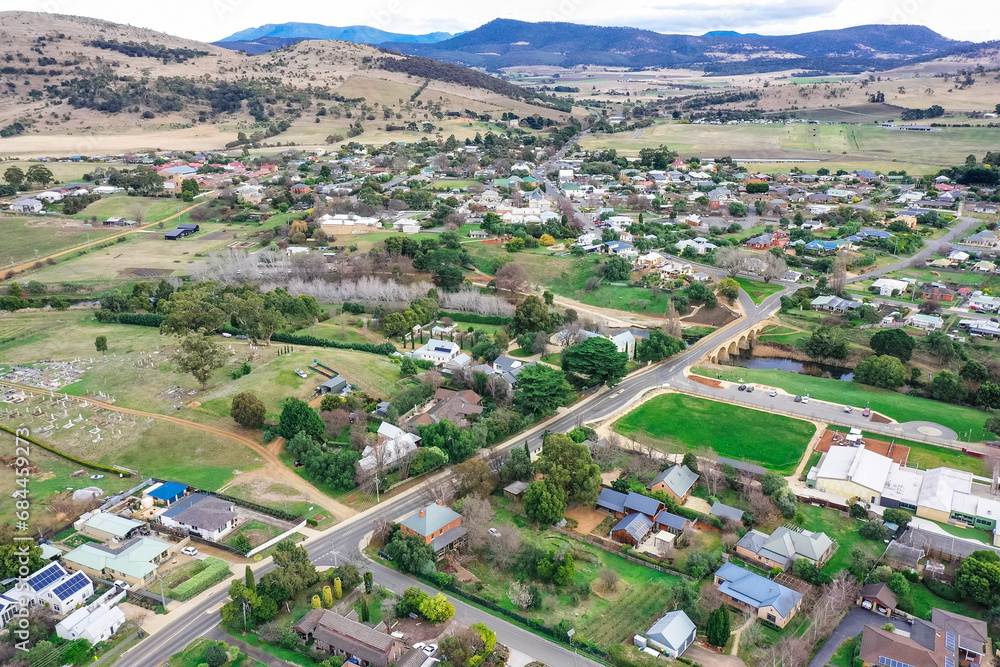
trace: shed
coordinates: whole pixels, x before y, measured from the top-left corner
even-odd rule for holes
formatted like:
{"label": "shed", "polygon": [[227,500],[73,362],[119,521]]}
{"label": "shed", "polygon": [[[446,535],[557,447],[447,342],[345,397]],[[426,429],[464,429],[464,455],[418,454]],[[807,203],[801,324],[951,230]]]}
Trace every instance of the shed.
{"label": "shed", "polygon": [[188,487],[179,483],[173,482],[165,482],[157,486],[151,487],[145,494],[152,497],[157,504],[162,504],[169,506],[184,496]]}
{"label": "shed", "polygon": [[710,512],[711,515],[719,517],[724,520],[729,520],[737,522],[741,522],[743,518],[743,510],[729,506],[719,502],[715,502],[712,506]]}
{"label": "shed", "polygon": [[512,500],[520,500],[527,488],[528,484],[522,481],[517,481],[504,488],[504,494],[507,499]]}
{"label": "shed", "polygon": [[340,394],[347,388],[348,384],[346,380],[342,377],[338,376],[338,377],[331,378],[324,382],[319,387],[319,392],[321,395],[332,394]]}

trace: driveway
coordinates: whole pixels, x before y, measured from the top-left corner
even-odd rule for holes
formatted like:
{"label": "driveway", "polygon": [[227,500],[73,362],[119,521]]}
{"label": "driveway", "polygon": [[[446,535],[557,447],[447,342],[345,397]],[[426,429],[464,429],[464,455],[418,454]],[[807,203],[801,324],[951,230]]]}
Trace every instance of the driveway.
{"label": "driveway", "polygon": [[682,657],[692,660],[692,661],[705,667],[745,667],[745,663],[738,657],[731,655],[718,654],[703,647],[693,643],[684,653]]}
{"label": "driveway", "polygon": [[809,667],[824,667],[843,642],[861,633],[865,625],[872,625],[879,627],[890,622],[889,618],[859,607],[854,607],[839,623],[821,649],[809,664]]}

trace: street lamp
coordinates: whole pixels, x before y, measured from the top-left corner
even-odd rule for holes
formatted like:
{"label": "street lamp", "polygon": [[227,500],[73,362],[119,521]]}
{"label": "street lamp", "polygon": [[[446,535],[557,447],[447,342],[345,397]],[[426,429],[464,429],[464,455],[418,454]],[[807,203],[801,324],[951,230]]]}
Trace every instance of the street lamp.
{"label": "street lamp", "polygon": [[575,634],[575,628],[572,628],[566,632],[567,635],[570,641],[571,648],[573,648],[574,654],[574,667],[577,663],[576,657],[577,653],[576,648],[573,643],[573,637]]}

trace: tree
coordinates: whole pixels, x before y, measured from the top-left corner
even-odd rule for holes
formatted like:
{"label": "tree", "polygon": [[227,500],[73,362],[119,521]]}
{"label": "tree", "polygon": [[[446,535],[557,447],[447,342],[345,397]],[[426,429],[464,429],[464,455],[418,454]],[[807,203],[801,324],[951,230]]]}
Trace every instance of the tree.
{"label": "tree", "polygon": [[981,383],[989,379],[989,372],[984,364],[976,360],[972,359],[965,363],[959,372],[960,377],[970,382]]}
{"label": "tree", "polygon": [[720,267],[728,273],[730,277],[734,277],[739,273],[745,271],[747,262],[752,256],[752,254],[743,249],[732,246],[725,246],[716,251],[714,257],[716,266]]}
{"label": "tree", "polygon": [[787,264],[784,258],[776,256],[770,253],[766,253],[760,257],[762,264],[759,273],[766,284],[783,276],[787,270]]}
{"label": "tree", "polygon": [[18,577],[20,568],[25,566],[29,572],[33,572],[40,568],[44,562],[42,558],[42,551],[40,547],[28,542],[28,546],[25,552],[21,552],[21,544],[13,542],[13,532],[8,525],[1,525],[0,531],[0,552],[0,577],[5,578]]}
{"label": "tree", "polygon": [[813,332],[811,336],[803,341],[801,345],[804,352],[814,359],[846,359],[848,351],[848,345],[838,330],[824,326]]}
{"label": "tree", "polygon": [[4,180],[10,185],[16,189],[21,189],[25,181],[25,174],[18,166],[13,166],[6,169],[4,173]]}
{"label": "tree", "polygon": [[541,364],[524,367],[517,377],[517,382],[514,387],[514,405],[523,414],[536,414],[544,416],[552,413],[557,408],[565,404],[572,392],[572,388],[568,385],[564,372]]}
{"label": "tree", "polygon": [[205,655],[205,661],[209,667],[220,667],[229,661],[227,653],[219,644],[213,643],[207,649]]}
{"label": "tree", "polygon": [[321,439],[326,429],[326,425],[315,410],[302,400],[294,398],[289,398],[285,400],[279,420],[279,434],[287,440],[289,440],[300,432],[304,432],[311,437],[317,440]]}
{"label": "tree", "polygon": [[710,613],[708,619],[706,627],[706,638],[711,645],[719,647],[723,647],[728,641],[731,632],[729,612],[727,605],[721,605]]}
{"label": "tree", "polygon": [[459,496],[473,495],[485,498],[492,492],[496,485],[490,473],[490,469],[486,462],[477,458],[465,461],[456,465],[452,469],[455,478],[459,483]]}
{"label": "tree", "polygon": [[106,352],[108,349],[107,336],[103,335],[96,336],[95,342],[96,352]]}
{"label": "tree", "polygon": [[613,592],[617,591],[621,578],[620,574],[616,570],[609,568],[605,568],[600,571],[598,576],[606,591]]}
{"label": "tree", "polygon": [[530,586],[522,582],[515,580],[510,585],[508,591],[508,597],[514,605],[523,610],[527,609],[532,605],[533,597]]}
{"label": "tree", "polygon": [[341,588],[342,592],[351,593],[362,583],[362,577],[360,572],[355,565],[349,563],[345,563],[336,567],[332,568],[326,572],[327,579],[333,581],[339,579],[341,583]]}
{"label": "tree", "polygon": [[906,597],[910,592],[910,586],[909,582],[901,572],[895,572],[889,580],[887,584],[890,590],[900,597]]}
{"label": "tree", "polygon": [[870,540],[884,540],[887,533],[883,521],[876,519],[872,519],[861,525],[859,529],[859,534],[862,538]]}
{"label": "tree", "polygon": [[439,422],[428,425],[423,425],[419,428],[422,447],[436,447],[443,451],[451,462],[455,463],[463,461],[476,452],[476,445],[470,430],[461,428],[449,420],[444,419]]}
{"label": "tree", "polygon": [[240,392],[234,396],[232,401],[230,415],[237,423],[245,428],[252,429],[259,429],[263,426],[266,414],[266,408],[262,401],[252,392]]}
{"label": "tree", "polygon": [[455,611],[454,605],[446,599],[442,593],[438,593],[436,596],[426,598],[420,605],[419,610],[426,619],[432,623],[440,623],[448,620],[454,617]]}
{"label": "tree", "polygon": [[548,330],[550,322],[550,317],[548,309],[543,300],[536,296],[529,296],[517,306],[510,325],[511,333],[515,335],[523,333]]}
{"label": "tree", "polygon": [[772,496],[779,491],[787,487],[787,480],[780,475],[772,471],[766,471],[761,478],[761,487],[764,493],[769,496]]}
{"label": "tree", "polygon": [[901,529],[905,528],[909,523],[913,516],[908,512],[904,510],[892,508],[886,508],[883,512],[883,522],[896,524]]}
{"label": "tree", "polygon": [[739,297],[739,284],[734,278],[724,278],[718,285],[718,292],[732,304]]}
{"label": "tree", "polygon": [[544,438],[542,451],[535,465],[535,470],[546,476],[546,480],[554,484],[564,492],[568,498],[582,505],[593,505],[596,501],[602,483],[600,467],[593,462],[591,454],[587,446],[576,442],[566,434],[550,434]]}
{"label": "tree", "polygon": [[528,284],[529,279],[528,275],[523,266],[515,262],[508,262],[496,271],[494,278],[498,289],[507,291],[513,294],[518,293],[524,290]]}
{"label": "tree", "polygon": [[526,489],[524,496],[525,510],[529,519],[535,521],[544,526],[555,524],[563,518],[566,506],[566,493],[556,485],[547,479],[532,481]]}
{"label": "tree", "polygon": [[373,575],[371,571],[366,571],[363,578],[365,589],[366,594],[372,594],[373,590]]}
{"label": "tree", "polygon": [[386,551],[400,569],[405,572],[418,572],[425,563],[433,563],[434,555],[433,550],[419,537],[415,535],[404,535],[400,532],[396,532],[385,548]]}
{"label": "tree", "polygon": [[614,255],[603,264],[603,274],[606,279],[612,282],[621,282],[629,280],[632,270],[632,264],[626,257],[619,255]]}
{"label": "tree", "polygon": [[927,352],[936,357],[943,363],[951,361],[956,355],[955,343],[950,339],[942,331],[933,331],[923,338],[921,345]]}
{"label": "tree", "polygon": [[508,253],[515,253],[520,251],[525,248],[525,239],[518,237],[513,237],[505,244],[505,248]]}
{"label": "tree", "polygon": [[861,383],[888,389],[895,389],[905,384],[905,369],[901,361],[897,357],[886,355],[873,355],[863,360],[855,367],[854,380]]}
{"label": "tree", "polygon": [[126,209],[126,214],[128,218],[137,222],[138,223],[142,223],[145,219],[145,209],[140,203],[132,203]]}
{"label": "tree", "polygon": [[619,352],[616,345],[608,339],[599,337],[593,337],[575,344],[565,350],[562,354],[562,364],[563,370],[586,376],[589,382],[599,384],[616,385],[621,379],[625,377],[628,358],[626,354]]}
{"label": "tree", "polygon": [[935,374],[931,383],[932,395],[934,399],[951,403],[959,403],[964,401],[967,392],[964,384],[958,376],[948,370],[944,370]]}
{"label": "tree", "polygon": [[29,183],[36,183],[43,188],[55,180],[52,172],[46,167],[40,164],[35,164],[28,169],[25,175],[25,181]]}
{"label": "tree", "polygon": [[877,355],[892,355],[904,363],[910,360],[916,341],[901,329],[888,329],[877,332],[870,338],[870,345]]}
{"label": "tree", "polygon": [[514,447],[511,451],[511,456],[502,464],[500,472],[500,476],[502,483],[507,484],[517,481],[526,481],[532,477],[532,467],[529,454],[524,448],[518,447]]}
{"label": "tree", "polygon": [[181,338],[179,347],[172,357],[178,370],[192,374],[202,384],[202,389],[206,389],[213,370],[220,368],[225,364],[226,356],[222,348],[213,341],[204,331],[204,330],[190,332]]}
{"label": "tree", "polygon": [[647,339],[640,342],[637,347],[636,354],[636,358],[641,361],[652,362],[660,361],[676,354],[684,350],[685,346],[683,342],[658,330],[651,330]]}
{"label": "tree", "polygon": [[[334,603],[334,595],[333,590],[329,585],[322,587],[321,598],[323,608],[329,609],[333,607]],[[334,581],[338,591],[337,599],[342,599],[342,588],[339,579],[335,579]]]}
{"label": "tree", "polygon": [[975,393],[975,403],[991,409],[1000,409],[1000,385],[992,382],[984,382]]}
{"label": "tree", "polygon": [[990,605],[994,597],[1000,593],[1000,559],[993,551],[975,551],[963,560],[956,573],[954,586],[963,597],[983,605]]}
{"label": "tree", "polygon": [[248,564],[245,568],[244,583],[247,588],[252,591],[256,591],[256,582],[254,574],[252,570]]}
{"label": "tree", "polygon": [[730,215],[737,217],[745,217],[748,213],[748,209],[747,205],[740,202],[730,202],[728,209]]}

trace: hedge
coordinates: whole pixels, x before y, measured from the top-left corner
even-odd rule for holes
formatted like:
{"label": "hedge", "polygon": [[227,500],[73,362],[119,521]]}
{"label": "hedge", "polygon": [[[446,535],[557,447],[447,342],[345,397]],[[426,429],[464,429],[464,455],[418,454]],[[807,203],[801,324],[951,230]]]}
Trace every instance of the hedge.
{"label": "hedge", "polygon": [[203,592],[231,575],[230,567],[228,563],[216,557],[210,556],[203,561],[206,567],[192,577],[173,588],[169,589],[169,597],[179,601],[185,601]]}
{"label": "hedge", "polygon": [[212,491],[200,491],[202,492],[233,503],[288,522],[297,523],[302,521],[304,517],[279,509],[273,508],[250,501]]}
{"label": "hedge", "polygon": [[439,318],[447,317],[455,321],[475,324],[496,325],[501,326],[509,324],[512,320],[512,317],[494,316],[489,316],[472,313],[465,313],[443,312],[438,313]]}
{"label": "hedge", "polygon": [[[391,356],[398,351],[396,347],[390,343],[375,344],[369,343],[347,343],[320,338],[313,336],[279,332],[272,335],[271,341],[275,342],[315,347],[320,347],[351,350],[370,353],[385,356]],[[97,317],[99,321],[116,321],[120,324],[125,324],[152,327],[160,327],[166,316],[154,313],[119,313],[115,318],[100,314],[108,311],[98,311]],[[238,334],[239,330],[224,326],[223,331]]]}
{"label": "hedge", "polygon": [[18,436],[13,429],[0,425],[1,430],[37,446],[55,455],[63,458],[77,464],[93,469],[121,475],[131,477],[131,473],[126,470],[91,462],[68,454],[49,445],[44,444],[37,440],[29,436]]}

